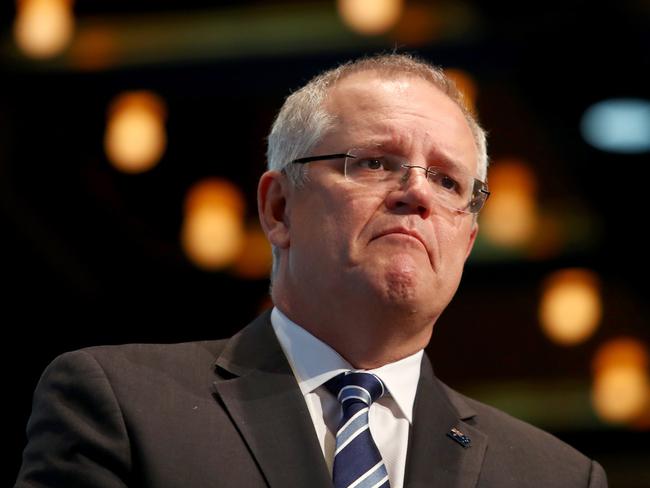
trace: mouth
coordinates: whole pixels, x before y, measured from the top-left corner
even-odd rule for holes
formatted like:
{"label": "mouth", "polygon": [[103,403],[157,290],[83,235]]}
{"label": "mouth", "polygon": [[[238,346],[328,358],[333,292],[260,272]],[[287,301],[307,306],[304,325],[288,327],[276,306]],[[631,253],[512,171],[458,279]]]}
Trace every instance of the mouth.
{"label": "mouth", "polygon": [[426,255],[433,271],[437,272],[436,260],[435,260],[431,250],[422,235],[416,230],[401,226],[388,228],[377,233],[371,240],[372,241],[385,237],[395,237],[401,240],[403,245],[409,241],[413,243],[417,242],[418,244],[412,244],[416,246],[419,244]]}
{"label": "mouth", "polygon": [[402,235],[418,241],[428,253],[428,249],[421,235],[417,231],[400,227],[395,227],[382,231],[375,236],[372,240],[375,240],[385,236],[394,235]]}

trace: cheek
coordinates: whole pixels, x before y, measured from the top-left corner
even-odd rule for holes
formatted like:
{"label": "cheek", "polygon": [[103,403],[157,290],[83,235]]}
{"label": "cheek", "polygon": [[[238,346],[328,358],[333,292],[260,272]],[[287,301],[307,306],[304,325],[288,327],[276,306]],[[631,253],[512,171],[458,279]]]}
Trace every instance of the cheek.
{"label": "cheek", "polygon": [[352,236],[354,232],[354,224],[353,213],[340,202],[336,202],[320,199],[311,205],[301,208],[299,212],[295,214],[292,224],[291,244],[293,248],[293,252],[304,260],[312,261],[316,264],[323,263],[330,263],[334,267],[351,246]]}
{"label": "cheek", "polygon": [[471,235],[471,227],[463,225],[455,228],[447,226],[443,227],[437,227],[436,234],[438,237],[438,256],[441,266],[441,270],[450,281],[460,280],[466,259],[465,258]]}
{"label": "cheek", "polygon": [[373,198],[363,193],[349,191],[347,192],[340,192],[337,196],[321,203],[325,209],[322,225],[325,237],[329,242],[337,243],[341,250],[347,248],[352,254],[355,248],[365,239],[364,230],[376,211],[378,205],[377,198]]}

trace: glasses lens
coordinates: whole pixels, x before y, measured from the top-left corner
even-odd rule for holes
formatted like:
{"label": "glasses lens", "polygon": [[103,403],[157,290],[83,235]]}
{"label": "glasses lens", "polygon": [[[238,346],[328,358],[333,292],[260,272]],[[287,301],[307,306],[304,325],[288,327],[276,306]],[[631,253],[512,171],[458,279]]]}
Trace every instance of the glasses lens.
{"label": "glasses lens", "polygon": [[345,174],[346,178],[356,183],[369,186],[374,185],[386,185],[399,184],[402,172],[402,160],[396,156],[384,153],[376,149],[370,149],[358,148],[349,150],[348,155],[345,161]]}
{"label": "glasses lens", "polygon": [[486,184],[476,179],[474,181],[474,188],[471,201],[470,202],[467,210],[471,213],[477,213],[481,210],[485,203],[489,195]]}
{"label": "glasses lens", "polygon": [[452,168],[441,168],[432,166],[426,169],[428,178],[434,191],[434,194],[438,201],[451,209],[465,211],[471,200],[473,183],[472,178],[460,171]]}
{"label": "glasses lens", "polygon": [[384,191],[391,191],[400,188],[412,177],[413,172],[420,170],[426,173],[426,177],[432,188],[435,199],[441,204],[453,210],[469,213],[477,213],[485,202],[486,194],[480,191],[484,187],[483,183],[466,174],[460,169],[448,169],[431,166],[427,168],[415,165],[411,165],[402,157],[383,152],[376,148],[355,148],[348,151],[345,161],[345,177],[352,182],[366,186],[374,186],[380,188]]}

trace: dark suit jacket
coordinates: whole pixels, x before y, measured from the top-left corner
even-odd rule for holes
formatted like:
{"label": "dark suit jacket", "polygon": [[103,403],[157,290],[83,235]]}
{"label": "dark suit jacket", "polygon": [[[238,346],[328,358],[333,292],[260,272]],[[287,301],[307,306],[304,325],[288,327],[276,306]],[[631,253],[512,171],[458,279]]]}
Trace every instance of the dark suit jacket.
{"label": "dark suit jacket", "polygon": [[[307,407],[265,313],[230,340],[167,345],[133,345],[90,348],[61,355],[45,371],[35,393],[32,415],[27,426],[28,441],[16,486],[99,487],[275,487],[331,488],[331,478],[324,461]],[[603,468],[552,436],[492,408],[456,393],[436,379],[425,355],[417,394],[407,459],[406,487],[599,487],[607,485]],[[471,446],[466,448],[446,435],[453,426],[471,438]]]}

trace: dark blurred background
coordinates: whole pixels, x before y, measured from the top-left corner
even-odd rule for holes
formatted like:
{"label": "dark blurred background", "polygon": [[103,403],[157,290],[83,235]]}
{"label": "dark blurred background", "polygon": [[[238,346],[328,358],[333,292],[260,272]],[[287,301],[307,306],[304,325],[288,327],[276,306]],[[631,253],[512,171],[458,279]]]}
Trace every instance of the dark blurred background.
{"label": "dark blurred background", "polygon": [[650,487],[650,406],[647,214],[650,143],[650,2],[644,0],[598,3],[579,0],[513,3],[466,1],[320,1],[24,0],[0,5],[0,204],[5,344],[3,359],[9,447],[3,482],[13,483],[20,464],[32,392],[44,367],[59,353],[83,346],[132,342],[173,342],[228,337],[268,306],[269,251],[256,224],[256,183],[265,166],[265,136],[285,97],[322,70],[361,55],[393,51],[416,54],[449,70],[489,133],[491,197],[480,219],[482,234],[469,261],[458,294],[436,326],[429,350],[437,374],[453,387],[548,430],[602,463],[613,487]]}

